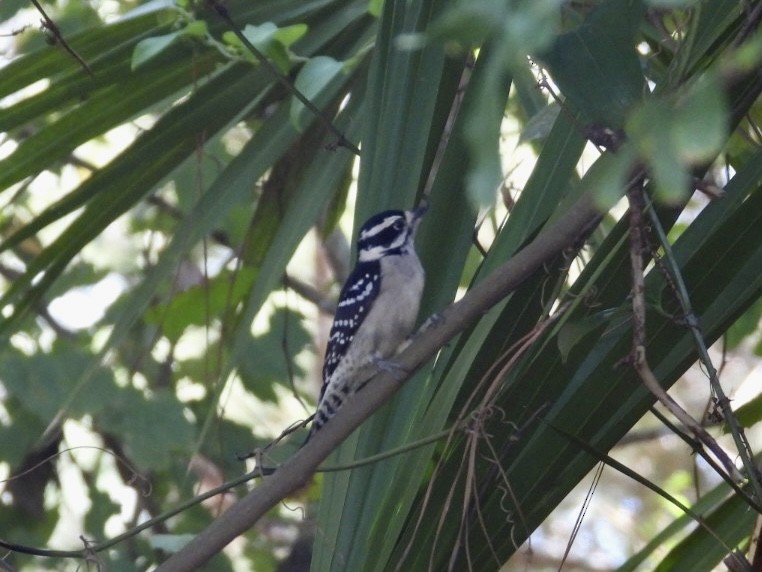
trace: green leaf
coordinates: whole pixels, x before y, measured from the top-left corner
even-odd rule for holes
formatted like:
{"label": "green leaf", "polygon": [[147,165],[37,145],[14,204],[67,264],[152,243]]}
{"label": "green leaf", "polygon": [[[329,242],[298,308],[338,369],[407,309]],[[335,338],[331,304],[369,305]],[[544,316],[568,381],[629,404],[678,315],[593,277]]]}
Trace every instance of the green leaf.
{"label": "green leaf", "polygon": [[165,469],[179,461],[183,466],[187,464],[187,456],[193,452],[196,429],[185,416],[183,405],[179,402],[174,394],[166,390],[160,390],[146,395],[132,388],[124,388],[113,393],[104,404],[103,410],[94,416],[94,422],[99,430],[118,436],[124,444],[129,458],[133,459],[142,467],[152,467],[158,470]]}
{"label": "green leaf", "polygon": [[[529,2],[509,2],[510,10],[503,22],[503,41],[500,48],[506,61],[516,63],[524,58],[525,54],[533,54],[546,50],[555,38],[559,30],[561,22],[560,12],[563,4],[563,0],[536,0]],[[505,3],[495,0],[494,4],[500,5]]]}
{"label": "green leaf", "polygon": [[466,181],[466,189],[470,200],[475,210],[483,209],[494,203],[497,190],[503,177],[501,163],[499,146],[500,138],[500,122],[495,119],[503,115],[511,78],[505,71],[504,62],[492,52],[488,54],[483,53],[482,57],[488,58],[488,72],[481,76],[475,87],[479,92],[477,98],[478,104],[466,110],[468,119],[464,131],[471,155],[472,161]]}
{"label": "green leaf", "polygon": [[544,106],[538,113],[533,115],[526,123],[520,134],[519,143],[524,143],[536,140],[541,140],[547,137],[562,108],[556,103],[552,103]]}
{"label": "green leaf", "polygon": [[423,6],[418,1],[408,6],[409,10],[393,12],[394,2],[386,2],[369,75],[368,95],[362,134],[363,145],[358,187],[366,199],[358,202],[355,217],[361,221],[386,208],[412,207],[424,183],[426,171],[409,168],[400,169],[400,165],[419,165],[424,161],[430,164],[439,142],[441,128],[432,128],[432,116],[441,116],[451,104],[453,90],[462,73],[461,60],[457,58],[448,59],[440,46],[428,45],[412,52],[399,49],[396,42],[400,34],[423,33],[445,4],[440,0],[435,0],[435,6]]}
{"label": "green leaf", "polygon": [[[734,411],[737,418],[741,426],[745,428],[749,428],[762,420],[762,395],[758,395]],[[729,430],[726,425],[723,431],[728,432]]]}
{"label": "green leaf", "polygon": [[[157,10],[155,6],[142,14],[120,20],[111,24],[92,27],[67,37],[67,41],[94,70],[97,74],[102,64],[118,60],[123,69],[129,69],[129,58],[136,43],[146,35],[157,35],[168,30],[166,26],[156,24],[161,14],[170,15],[173,21],[177,13],[172,9],[161,7]],[[59,83],[83,85],[92,84],[96,80],[82,73],[81,67],[64,50],[52,49],[47,45],[13,61],[0,71],[0,98],[20,90],[42,78],[55,80],[48,90],[54,89]]]}
{"label": "green leaf", "polygon": [[631,145],[625,145],[615,153],[606,153],[597,160],[587,172],[583,180],[583,184],[593,195],[597,204],[603,212],[610,210],[622,197],[626,189],[627,182],[637,158],[637,154]]}
{"label": "green leaf", "polygon": [[608,323],[616,310],[612,309],[608,309],[597,313],[586,316],[580,320],[569,320],[565,322],[559,330],[557,337],[557,344],[563,360],[565,362],[571,350],[589,334]]}
{"label": "green leaf", "polygon": [[43,420],[34,412],[26,408],[23,403],[12,395],[7,395],[3,402],[3,406],[7,413],[9,424],[0,424],[0,437],[3,443],[13,443],[14,447],[5,447],[0,450],[0,459],[12,467],[18,466],[29,452],[38,446],[39,436],[43,434],[47,427],[47,419]]}
{"label": "green leaf", "polygon": [[[114,327],[103,349],[103,353],[124,343],[132,329],[149,305],[160,286],[172,276],[181,260],[187,256],[188,249],[216,227],[232,209],[237,208],[250,194],[252,181],[261,177],[268,165],[277,161],[293,142],[296,136],[295,130],[286,119],[285,108],[280,108],[257,132],[233,161],[220,174],[204,195],[200,197],[189,214],[178,227],[171,242],[163,252],[158,263],[151,268],[139,286],[132,292],[126,305],[116,318]],[[252,323],[253,315],[246,322],[247,326]],[[248,341],[248,330],[244,340]],[[275,275],[276,280],[283,274]]]}
{"label": "green leaf", "polygon": [[[615,572],[635,572],[643,570],[642,565],[650,559],[655,552],[663,550],[674,545],[674,537],[690,526],[694,526],[695,521],[689,514],[683,514],[676,518],[650,540],[648,544],[631,557],[621,566],[617,568]],[[714,510],[727,499],[730,489],[726,483],[722,483],[701,496],[690,508],[696,514],[703,515]]]}
{"label": "green leaf", "polygon": [[[16,304],[14,316],[0,324],[0,329],[6,328],[37,300],[60,274],[75,254],[107,226],[148,193],[151,188],[161,180],[197,148],[197,136],[210,134],[224,127],[238,116],[242,107],[252,102],[248,89],[261,87],[261,72],[248,76],[240,76],[240,67],[233,67],[222,72],[200,88],[187,100],[175,106],[157,122],[153,129],[144,134],[105,168],[84,181],[79,188],[51,207],[0,244],[0,249],[8,249],[84,203],[88,203],[85,211],[39,256],[27,267],[27,273],[17,279],[0,300],[4,305],[24,291],[24,299]],[[32,287],[26,288],[42,268],[46,269],[44,277]],[[162,161],[152,160],[160,152]],[[267,91],[257,90],[261,98]]]}
{"label": "green leaf", "polygon": [[[9,393],[17,399],[31,412],[44,422],[54,418],[75,387],[78,379],[82,377],[91,363],[92,357],[75,348],[62,346],[49,354],[39,353],[29,356],[7,349],[0,357],[0,365],[3,372],[3,384]],[[93,379],[92,391],[84,394],[73,405],[69,413],[76,418],[86,414],[97,414],[104,408],[116,387],[112,373],[107,368],[99,368],[92,373]]]}
{"label": "green leaf", "polygon": [[161,325],[163,333],[174,343],[178,340],[188,326],[194,325],[199,326],[208,325],[210,321],[218,317],[225,311],[236,307],[250,289],[254,281],[254,270],[243,268],[234,273],[224,272],[203,284],[191,287],[175,296],[168,303],[155,306],[146,311],[145,318],[147,323]]}
{"label": "green leaf", "polygon": [[644,103],[632,113],[628,121],[627,130],[640,154],[647,162],[651,173],[656,183],[656,195],[659,200],[668,204],[676,204],[683,200],[689,191],[690,177],[679,156],[678,150],[673,144],[673,132],[674,120],[673,111],[666,101],[658,98],[653,98]]}
{"label": "green leaf", "polygon": [[720,83],[715,76],[705,74],[678,104],[672,119],[672,144],[678,151],[680,160],[687,165],[693,165],[712,160],[724,145],[728,134],[727,123],[728,112],[727,105]]}
{"label": "green leaf", "polygon": [[112,500],[110,494],[107,492],[91,487],[89,492],[92,505],[85,518],[85,530],[91,535],[95,537],[105,537],[108,533],[106,527],[107,521],[112,517],[120,515],[121,511],[122,505]]}
{"label": "green leaf", "polygon": [[685,199],[690,189],[689,167],[712,160],[724,145],[728,134],[727,125],[728,109],[721,87],[713,75],[705,75],[679,99],[674,96],[654,96],[634,110],[627,121],[627,129],[641,157],[646,161],[657,186],[657,199],[669,204],[676,204]]}
{"label": "green leaf", "polygon": [[482,43],[494,32],[501,22],[505,22],[508,17],[508,10],[503,2],[496,2],[492,0],[477,0],[457,3],[440,17],[435,20],[428,33],[431,38],[435,39],[462,43],[468,46]]}
{"label": "green leaf", "polygon": [[[702,518],[713,534],[709,533],[704,527],[696,527],[689,535],[674,546],[655,569],[655,572],[693,572],[699,570],[711,570],[722,564],[724,558],[729,556],[727,547],[734,547],[751,536],[757,515],[740,496],[734,495],[709,514],[702,514]],[[714,534],[725,540],[725,546],[717,542]]]}
{"label": "green leaf", "polygon": [[689,8],[694,5],[699,3],[701,0],[646,0],[647,4],[656,8],[660,9],[664,9]]}
{"label": "green leaf", "polygon": [[[336,86],[338,77],[344,73],[344,64],[328,56],[318,56],[308,60],[298,73],[293,86],[302,93],[307,99],[316,104],[324,103],[327,98],[321,95],[330,85]],[[300,100],[293,95],[290,106],[290,119],[292,123],[300,132],[304,131],[315,118],[314,112],[306,108]]]}
{"label": "green leaf", "polygon": [[640,0],[605,0],[596,6],[581,26],[558,37],[550,49],[539,54],[539,59],[546,64],[555,82],[575,109],[582,111],[587,121],[598,123],[614,130],[623,127],[628,110],[641,99],[645,84],[635,47],[635,35],[644,13],[644,8]]}
{"label": "green leaf", "polygon": [[[108,130],[121,124],[157,101],[176,93],[190,82],[194,75],[209,72],[217,59],[217,55],[204,54],[193,62],[172,62],[171,66],[152,69],[148,66],[131,73],[125,65],[110,71],[112,82],[90,94],[74,108],[54,115],[54,120],[45,128],[34,133],[21,141],[14,152],[0,161],[0,193],[23,178],[38,175],[40,164],[64,160],[78,147]],[[62,95],[52,89],[42,93],[40,103],[46,115],[56,108]],[[16,105],[0,112],[0,123],[4,112],[8,121],[12,121],[18,105],[24,113],[24,100]],[[41,113],[40,109],[35,108],[35,113]],[[68,196],[58,203],[65,203]],[[81,92],[74,90],[79,98]],[[74,191],[70,196],[79,196]]]}
{"label": "green leaf", "polygon": [[239,372],[246,388],[262,399],[276,402],[277,398],[272,386],[277,383],[285,387],[290,391],[294,389],[294,379],[303,377],[304,373],[294,359],[310,342],[310,337],[302,322],[302,316],[285,309],[278,309],[271,318],[269,330],[264,334],[253,337],[240,362]]}
{"label": "green leaf", "polygon": [[561,4],[560,0],[538,0],[531,2],[503,2],[499,0],[473,0],[468,2],[457,2],[439,18],[435,21],[428,34],[430,38],[447,42],[458,42],[468,47],[488,42],[498,54],[503,64],[509,67],[519,64],[526,55],[546,48],[554,38],[560,24],[559,9]]}
{"label": "green leaf", "polygon": [[[280,71],[286,73],[292,65],[292,55],[288,48],[307,32],[307,26],[303,24],[296,24],[280,28],[271,21],[258,25],[247,24],[242,33],[246,39],[273,62]],[[223,40],[228,44],[234,47],[247,57],[256,60],[249,50],[233,32],[228,31],[223,34]]]}
{"label": "green leaf", "polygon": [[182,34],[187,37],[200,38],[204,38],[208,32],[208,24],[203,20],[197,20],[188,23],[182,31]]}
{"label": "green leaf", "polygon": [[9,20],[13,16],[23,7],[26,7],[26,3],[25,0],[7,0],[7,1],[0,3],[0,20],[5,21]]}
{"label": "green leaf", "polygon": [[163,52],[183,35],[183,31],[177,31],[169,34],[155,37],[147,38],[141,41],[135,46],[131,61],[131,69],[136,69]]}
{"label": "green leaf", "polygon": [[759,323],[762,318],[762,298],[744,313],[728,330],[725,337],[726,345],[726,349],[731,350],[737,348],[740,344],[750,336],[755,334],[758,330]]}
{"label": "green leaf", "polygon": [[384,0],[368,0],[368,13],[375,17],[379,17],[383,8]]}
{"label": "green leaf", "polygon": [[279,27],[274,34],[274,38],[287,47],[289,47],[303,37],[308,32],[308,25],[302,23]]}

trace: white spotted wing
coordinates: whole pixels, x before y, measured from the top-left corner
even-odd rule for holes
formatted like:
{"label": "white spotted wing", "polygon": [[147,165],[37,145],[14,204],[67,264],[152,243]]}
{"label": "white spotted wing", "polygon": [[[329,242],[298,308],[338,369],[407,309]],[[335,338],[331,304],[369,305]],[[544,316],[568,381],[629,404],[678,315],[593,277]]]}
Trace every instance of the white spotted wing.
{"label": "white spotted wing", "polygon": [[330,331],[323,368],[323,384],[321,388],[320,401],[322,399],[328,383],[332,375],[345,353],[355,334],[370,310],[375,299],[378,295],[380,287],[380,270],[378,261],[358,264],[345,284],[340,295],[333,324]]}

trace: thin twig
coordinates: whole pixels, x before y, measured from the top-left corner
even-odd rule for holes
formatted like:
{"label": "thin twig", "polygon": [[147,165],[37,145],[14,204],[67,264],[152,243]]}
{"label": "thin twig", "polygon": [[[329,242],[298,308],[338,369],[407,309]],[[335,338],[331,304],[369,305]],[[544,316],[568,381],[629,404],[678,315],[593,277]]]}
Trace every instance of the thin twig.
{"label": "thin twig", "polygon": [[714,458],[705,451],[698,442],[679,427],[672,423],[665,414],[660,411],[655,407],[651,407],[650,412],[663,423],[666,428],[670,430],[671,434],[680,438],[684,442],[697,454],[702,457],[707,464],[733,489],[736,494],[747,502],[749,506],[762,515],[762,506],[752,497],[735,481],[726,474]]}
{"label": "thin twig", "polygon": [[[218,495],[227,493],[232,489],[247,482],[270,475],[277,469],[258,466],[251,471],[195,496],[167,511],[150,519],[111,539],[95,544],[89,543],[85,550],[66,550],[44,549],[13,543],[0,539],[0,548],[19,553],[45,557],[70,558],[86,558],[90,555],[104,551],[131,537],[168,519],[192,507]],[[391,450],[345,464],[327,466],[319,468],[316,472],[324,473],[345,471],[372,464],[433,443],[450,436],[459,426],[455,426],[449,429],[413,442],[408,443]],[[114,453],[100,447],[81,446],[69,448],[56,454],[59,455],[67,451],[76,449],[93,448],[115,455],[118,461],[133,470],[126,462]],[[135,473],[140,479],[145,480],[142,475]]]}
{"label": "thin twig", "polygon": [[599,463],[594,471],[593,480],[586,493],[576,519],[566,546],[560,563],[557,572],[561,572],[566,563],[573,545],[582,527],[582,524],[589,508],[598,485],[602,476],[605,463]]}
{"label": "thin twig", "polygon": [[733,550],[704,519],[702,515],[697,513],[666,491],[620,462],[593,447],[575,435],[545,420],[548,426],[595,458],[659,495],[678,508],[690,517],[727,551],[730,558],[739,565],[744,572],[752,572],[744,556],[731,551]]}
{"label": "thin twig", "polygon": [[208,3],[241,42],[287,91],[296,97],[337,139],[336,145],[347,148],[357,156],[361,154],[359,148],[345,137],[342,131],[337,128],[325,114],[294,86],[292,82],[277,69],[262,52],[248,40],[232,19],[228,10],[219,0],[208,0]]}
{"label": "thin twig", "polygon": [[[309,445],[301,448],[280,467],[273,478],[267,479],[245,497],[240,500],[158,568],[162,572],[180,572],[199,568],[226,545],[252,526],[268,511],[290,493],[306,484],[317,467],[346,437],[393,395],[402,384],[398,373],[381,372],[362,390],[362,399],[352,399],[352,407],[342,407],[332,420],[311,439]],[[491,308],[531,277],[546,262],[563,250],[573,245],[600,220],[601,215],[592,198],[585,195],[542,231],[527,245],[476,285],[458,301],[444,309],[434,323],[429,324],[395,360],[407,379],[432,358],[443,346],[478,320]]]}
{"label": "thin twig", "polygon": [[669,276],[676,289],[675,294],[680,304],[684,318],[690,330],[701,362],[704,367],[709,378],[711,390],[727,424],[751,484],[758,504],[762,504],[762,486],[760,482],[760,475],[753,461],[753,453],[747,438],[731,407],[730,402],[722,387],[716,370],[709,355],[698,318],[692,308],[686,286],[683,280],[665,233],[654,210],[646,198],[646,204],[652,227],[656,230],[657,235],[664,250]]}
{"label": "thin twig", "polygon": [[449,113],[441,136],[439,140],[436,152],[422,193],[424,202],[428,202],[429,197],[438,173],[462,106],[465,95],[465,91],[470,81],[473,69],[473,59],[471,56],[466,62],[463,68],[458,88],[453,99]]}
{"label": "thin twig", "polygon": [[45,29],[50,32],[55,39],[56,44],[60,45],[64,50],[76,60],[88,75],[94,76],[92,69],[90,67],[85,61],[65,40],[60,30],[53,20],[49,17],[37,0],[31,0],[36,9],[39,11],[42,17],[42,23]]}
{"label": "thin twig", "polygon": [[762,21],[762,3],[758,3],[752,10],[748,4],[745,11],[746,13],[746,19],[743,26],[733,41],[733,46],[737,48],[750,37],[753,32],[757,29]]}
{"label": "thin twig", "polygon": [[644,241],[642,235],[643,223],[643,190],[642,181],[630,186],[627,192],[630,206],[630,253],[632,281],[633,341],[631,360],[632,366],[645,385],[664,406],[705,446],[714,454],[724,467],[728,474],[736,480],[743,480],[742,476],[728,456],[715,440],[665,391],[655,376],[647,360],[646,353],[646,317],[645,290],[643,272],[643,255]]}
{"label": "thin twig", "polygon": [[[468,424],[472,427],[468,433],[465,447],[468,458],[467,462],[463,462],[453,482],[459,482],[463,471],[466,471],[466,485],[464,489],[464,515],[471,504],[471,483],[475,481],[475,465],[473,460],[481,440],[488,441],[489,437],[483,430],[484,416],[489,412],[506,377],[520,357],[524,356],[550,325],[566,312],[568,305],[562,305],[554,315],[537,324],[532,330],[518,340],[499,357],[483,376],[460,411],[455,425]],[[432,491],[434,482],[438,477],[440,466],[436,466],[432,475],[410,540],[398,562],[396,570],[400,570],[403,563],[414,547],[414,537],[423,521]],[[509,492],[520,522],[529,537],[527,521],[519,503],[512,493],[507,476],[499,463],[500,458],[493,449],[494,463],[501,475]],[[436,533],[437,537],[446,522],[450,504],[449,499],[455,496],[456,488],[453,484],[448,494],[448,502],[444,503],[445,508],[441,513]],[[544,406],[533,413],[522,427],[516,427],[511,442],[518,439],[517,435],[533,422],[544,408]],[[465,544],[459,542],[454,545],[450,563],[454,562],[460,547]],[[445,451],[449,448],[455,436],[454,431],[444,446]],[[464,516],[458,535],[463,535],[463,523],[467,520]],[[478,405],[472,405],[478,395],[482,395]],[[474,506],[478,508],[478,501]]]}

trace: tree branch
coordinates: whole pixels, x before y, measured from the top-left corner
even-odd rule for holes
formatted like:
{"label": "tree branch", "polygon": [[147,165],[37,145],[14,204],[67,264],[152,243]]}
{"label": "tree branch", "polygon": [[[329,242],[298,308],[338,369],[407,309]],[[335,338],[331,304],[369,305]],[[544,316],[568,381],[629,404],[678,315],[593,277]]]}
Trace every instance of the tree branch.
{"label": "tree branch", "polygon": [[84,59],[67,43],[56,24],[48,15],[44,10],[38,0],[31,0],[32,3],[39,12],[42,17],[42,23],[45,30],[49,31],[56,43],[60,45],[70,56],[76,60],[88,75],[93,76],[93,71]]}
{"label": "tree branch", "polygon": [[681,306],[686,323],[691,332],[699,359],[703,366],[709,379],[711,392],[716,404],[719,408],[732,436],[740,458],[745,469],[754,495],[756,504],[762,503],[762,477],[753,460],[754,455],[748,440],[731,406],[730,399],[726,396],[719,379],[719,375],[710,358],[698,317],[693,310],[687,288],[684,282],[667,237],[653,208],[647,208],[651,224],[655,230],[664,251],[667,264],[665,270],[673,285],[674,294]]}
{"label": "tree branch", "polygon": [[687,413],[662,387],[649,365],[646,354],[646,310],[642,252],[644,247],[643,230],[644,192],[641,184],[632,185],[627,192],[630,208],[630,254],[632,278],[633,342],[631,360],[632,366],[646,387],[696,438],[704,446],[711,451],[720,462],[729,476],[739,483],[743,478],[725,452],[700,424]]}
{"label": "tree branch", "polygon": [[[351,405],[342,407],[334,418],[310,439],[309,445],[300,449],[273,474],[216,520],[185,547],[173,555],[156,570],[160,572],[183,572],[199,568],[238,536],[247,530],[268,511],[289,494],[305,484],[321,462],[356,428],[394,394],[400,385],[391,373],[381,372],[362,391],[362,399],[349,399]],[[598,221],[600,214],[589,196],[585,195],[575,205],[539,234],[537,238],[468,292],[461,300],[445,309],[440,316],[418,334],[408,348],[398,356],[398,363],[408,378],[435,355],[440,348],[479,319],[489,309],[515,289],[561,251],[573,245]]]}

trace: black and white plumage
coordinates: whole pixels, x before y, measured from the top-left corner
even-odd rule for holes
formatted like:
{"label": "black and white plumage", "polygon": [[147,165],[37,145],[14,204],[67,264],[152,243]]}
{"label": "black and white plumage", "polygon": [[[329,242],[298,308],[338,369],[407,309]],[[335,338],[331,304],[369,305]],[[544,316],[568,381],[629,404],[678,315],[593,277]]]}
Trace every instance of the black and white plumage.
{"label": "black and white plumage", "polygon": [[323,366],[323,383],[317,408],[309,437],[319,430],[338,410],[346,397],[358,389],[367,379],[358,379],[368,365],[379,363],[393,355],[412,331],[418,313],[424,281],[424,272],[414,248],[415,231],[426,208],[419,208],[411,211],[389,210],[371,217],[361,228],[358,236],[356,265],[341,292],[329,338]]}

